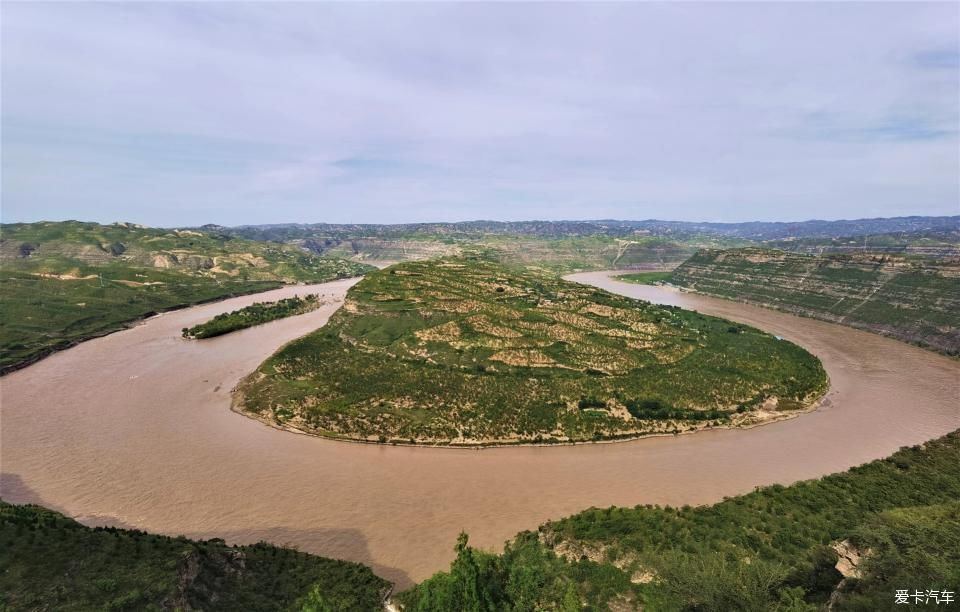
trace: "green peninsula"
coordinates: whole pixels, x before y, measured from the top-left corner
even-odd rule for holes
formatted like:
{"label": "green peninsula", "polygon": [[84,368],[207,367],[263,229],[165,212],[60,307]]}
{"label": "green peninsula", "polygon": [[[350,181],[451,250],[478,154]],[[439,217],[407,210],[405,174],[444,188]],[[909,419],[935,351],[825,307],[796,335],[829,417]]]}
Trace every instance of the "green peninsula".
{"label": "green peninsula", "polygon": [[812,405],[828,387],[820,361],[800,347],[753,328],[697,313],[635,300],[532,271],[518,271],[481,259],[443,259],[404,263],[369,275],[348,291],[344,307],[323,328],[284,347],[239,385],[234,407],[271,424],[323,436],[375,442],[458,445],[478,445],[592,441],[688,431],[714,426],[744,426],[786,417]]}

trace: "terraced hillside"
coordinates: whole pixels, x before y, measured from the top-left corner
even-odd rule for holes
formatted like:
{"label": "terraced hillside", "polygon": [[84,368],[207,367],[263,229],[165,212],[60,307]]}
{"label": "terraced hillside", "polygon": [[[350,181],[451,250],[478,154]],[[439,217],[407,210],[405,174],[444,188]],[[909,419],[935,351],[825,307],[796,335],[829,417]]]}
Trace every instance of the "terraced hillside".
{"label": "terraced hillside", "polygon": [[98,335],[119,329],[129,322],[158,311],[277,287],[284,283],[319,282],[359,275],[373,268],[359,263],[314,256],[297,247],[245,240],[213,233],[145,228],[128,224],[101,225],[96,223],[62,222],[58,223],[7,224],[0,226],[0,292],[3,302],[0,321],[0,372],[22,366],[55,350]]}
{"label": "terraced hillside", "polygon": [[756,248],[727,250],[702,250],[676,269],[668,280],[671,284],[712,295],[749,302],[864,329],[953,355],[960,354],[960,258],[922,258],[873,253],[811,255]]}
{"label": "terraced hillside", "polygon": [[811,404],[826,388],[826,377],[818,360],[797,346],[751,328],[675,308],[640,302],[531,271],[517,272],[485,260],[447,259],[405,263],[369,275],[349,291],[344,306],[325,327],[283,348],[240,385],[235,401],[237,407],[267,422],[320,435],[368,441],[466,445],[582,441],[684,431],[719,425],[745,425],[786,416]]}
{"label": "terraced hillside", "polygon": [[392,585],[377,576],[366,566],[317,556],[264,543],[248,546],[228,546],[221,540],[199,541],[151,534],[136,530],[87,527],[58,513],[36,506],[18,506],[0,502],[0,610],[55,610],[67,612],[93,610],[258,610],[379,610]]}

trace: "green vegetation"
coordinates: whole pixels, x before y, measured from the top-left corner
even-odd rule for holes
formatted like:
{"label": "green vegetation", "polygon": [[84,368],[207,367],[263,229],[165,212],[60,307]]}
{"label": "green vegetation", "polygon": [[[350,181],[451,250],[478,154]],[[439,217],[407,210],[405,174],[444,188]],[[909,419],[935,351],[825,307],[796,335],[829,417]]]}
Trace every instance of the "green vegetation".
{"label": "green vegetation", "polygon": [[199,609],[211,611],[266,610],[378,610],[391,585],[363,565],[324,558],[263,543],[249,546],[228,546],[221,540],[196,541],[116,528],[88,528],[58,513],[35,506],[17,506],[0,501],[0,610],[58,610],[62,611],[101,610],[148,610]]}
{"label": "green vegetation", "polygon": [[[893,456],[826,477],[789,486],[774,485],[706,507],[649,507],[593,509],[541,527],[538,533],[523,532],[498,556],[472,550],[462,536],[451,571],[440,573],[399,596],[410,611],[447,611],[449,601],[459,610],[597,610],[642,607],[660,611],[814,611],[833,597],[832,609],[869,612],[895,609],[895,589],[933,589],[960,590],[960,435],[959,431],[921,446],[902,449]],[[855,564],[844,567],[847,577],[837,570],[838,550],[853,551]]]}
{"label": "green vegetation", "polygon": [[301,298],[297,296],[287,298],[274,302],[255,303],[249,306],[227,313],[223,313],[204,323],[182,330],[182,337],[200,339],[213,337],[262,324],[279,319],[306,313],[315,310],[322,304],[316,294],[309,294]]}
{"label": "green vegetation", "polygon": [[720,425],[741,425],[784,416],[813,402],[826,389],[826,376],[818,360],[799,347],[758,330],[700,314],[634,300],[531,271],[517,272],[484,260],[445,259],[428,262],[409,262],[371,274],[349,290],[345,304],[325,327],[284,347],[241,384],[236,399],[239,406],[262,419],[319,435],[384,442],[475,445],[479,444],[584,441],[682,431]]}
{"label": "green vegetation", "polygon": [[0,294],[4,305],[0,314],[0,373],[31,363],[48,354],[86,339],[121,329],[130,322],[163,310],[275,288],[284,283],[320,282],[362,274],[371,268],[362,264],[318,257],[292,246],[253,242],[224,235],[190,231],[150,229],[128,224],[103,225],[70,221],[61,223],[7,224],[0,226]]}
{"label": "green vegetation", "polygon": [[512,542],[508,542],[502,555],[495,555],[469,547],[467,536],[462,533],[456,545],[457,556],[449,571],[438,573],[423,583],[399,595],[398,599],[407,612],[448,611],[478,612],[483,611],[559,610],[563,612],[579,612],[587,602],[587,609],[604,610],[608,601],[631,589],[630,577],[615,567],[586,561],[567,562],[539,543],[535,533],[523,532]]}
{"label": "green vegetation", "polygon": [[710,250],[700,251],[672,273],[669,283],[711,295],[754,303],[879,333],[952,355],[960,354],[960,260],[953,258],[936,259],[867,253],[815,256],[764,249],[749,248],[721,251]]}
{"label": "green vegetation", "polygon": [[656,272],[646,272],[625,274],[617,276],[618,281],[619,280],[641,284],[656,284],[668,280],[671,276],[671,272],[667,271],[660,271]]}
{"label": "green vegetation", "polygon": [[[864,560],[861,578],[844,587],[843,609],[869,611],[890,608],[890,593],[906,588],[912,593],[926,588],[953,590],[954,602],[960,586],[960,502],[955,501],[942,504],[918,507],[898,508],[879,513],[854,532],[853,539],[860,551],[871,551]],[[940,587],[922,587],[936,584]]]}

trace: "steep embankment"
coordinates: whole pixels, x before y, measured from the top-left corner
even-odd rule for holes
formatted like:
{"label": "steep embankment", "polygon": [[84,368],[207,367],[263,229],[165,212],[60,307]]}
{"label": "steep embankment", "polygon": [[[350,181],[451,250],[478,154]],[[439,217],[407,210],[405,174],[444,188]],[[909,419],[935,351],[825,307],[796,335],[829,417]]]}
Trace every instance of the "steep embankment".
{"label": "steep embankment", "polygon": [[668,282],[681,287],[716,296],[749,302],[872,331],[953,355],[960,352],[960,259],[927,259],[880,254],[833,254],[818,256],[755,248],[727,250],[701,250],[674,271]]}
{"label": "steep embankment", "polygon": [[815,401],[826,388],[826,376],[818,360],[798,346],[752,328],[700,314],[634,300],[534,272],[517,272],[486,261],[461,259],[406,263],[369,275],[349,291],[345,305],[324,328],[283,348],[240,385],[237,406],[269,423],[326,436],[369,441],[468,445],[584,441],[683,431],[721,425],[750,425],[795,414]]}
{"label": "steep embankment", "polygon": [[116,330],[141,317],[159,311],[274,288],[284,283],[319,282],[359,275],[373,268],[359,263],[314,256],[297,247],[245,240],[215,233],[145,228],[130,224],[103,225],[71,221],[1,225],[0,230],[0,264],[3,270],[0,286],[4,304],[0,317],[0,373],[15,369],[75,343]]}
{"label": "steep embankment", "polygon": [[264,543],[248,546],[228,546],[221,540],[196,541],[116,528],[89,528],[58,513],[36,506],[16,506],[0,501],[0,608],[7,610],[225,610],[378,610],[391,585],[361,564],[324,558]]}

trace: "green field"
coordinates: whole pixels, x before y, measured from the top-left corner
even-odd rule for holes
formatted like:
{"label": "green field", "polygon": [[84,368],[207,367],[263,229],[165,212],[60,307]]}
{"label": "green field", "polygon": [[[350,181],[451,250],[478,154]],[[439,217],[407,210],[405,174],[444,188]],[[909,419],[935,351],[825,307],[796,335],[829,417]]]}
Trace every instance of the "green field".
{"label": "green field", "polygon": [[0,313],[0,373],[23,366],[52,352],[96,336],[115,331],[140,318],[163,310],[276,288],[285,283],[320,282],[362,274],[373,268],[356,262],[317,257],[295,247],[245,240],[223,235],[189,231],[149,229],[127,224],[102,225],[91,223],[67,222],[59,223],[7,224],[0,227],[0,294],[3,298]]}
{"label": "green field", "polygon": [[235,331],[263,324],[271,321],[306,313],[317,309],[322,303],[316,294],[309,294],[302,297],[296,296],[279,300],[275,302],[258,302],[246,307],[227,313],[220,314],[208,321],[189,328],[183,328],[182,336],[186,338],[201,339],[219,336]]}
{"label": "green field", "polygon": [[249,546],[228,546],[221,540],[200,541],[150,534],[135,530],[86,527],[53,511],[34,506],[16,506],[0,501],[0,611],[36,610],[81,611],[92,610],[203,610],[223,612],[285,610],[380,610],[391,585],[361,564],[329,559],[263,543]]}
{"label": "green field", "polygon": [[701,251],[673,271],[669,283],[711,295],[744,301],[871,331],[952,355],[960,354],[960,258],[934,258],[874,253],[807,255],[767,249],[749,248],[743,249]]}
{"label": "green field", "polygon": [[[448,572],[442,572],[399,596],[408,611],[580,610],[641,609],[670,612],[685,611],[813,612],[824,608],[833,595],[832,610],[870,612],[916,607],[895,605],[896,589],[960,590],[960,431],[947,436],[841,473],[787,487],[774,485],[709,506],[676,508],[653,506],[593,509],[519,535],[500,556],[469,548],[463,538],[457,547],[458,556]],[[856,566],[859,576],[844,577],[837,569],[837,546],[842,543],[863,558]]]}
{"label": "green field", "polygon": [[826,389],[826,376],[818,360],[801,348],[753,328],[675,308],[641,302],[532,271],[518,272],[485,260],[447,259],[405,263],[371,274],[349,290],[344,307],[323,328],[281,349],[240,385],[236,401],[242,408],[264,420],[320,435],[382,442],[475,445],[479,444],[584,441],[683,431],[721,425],[741,425],[784,416],[809,405]]}

